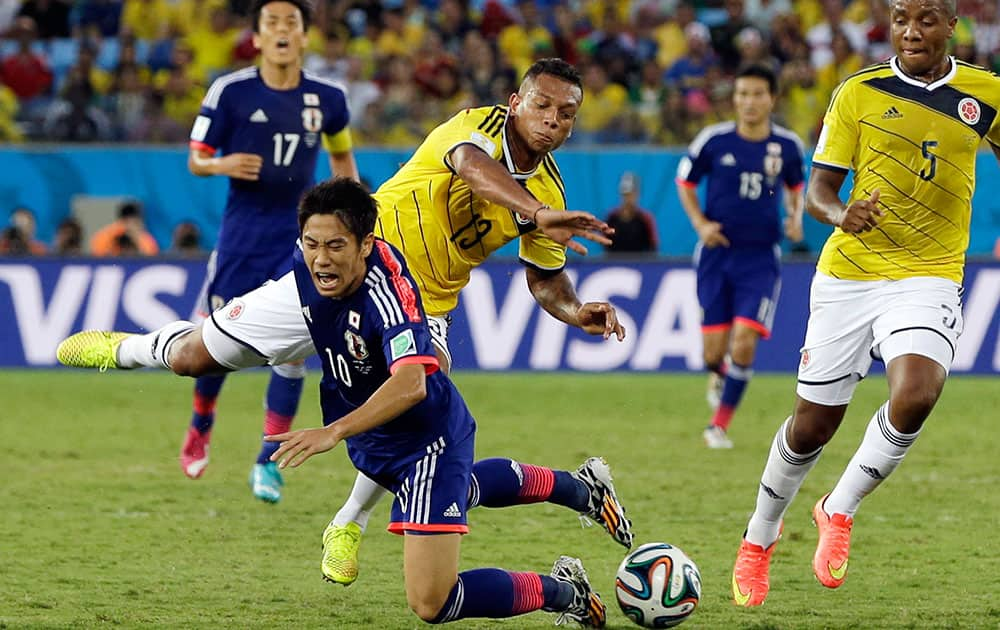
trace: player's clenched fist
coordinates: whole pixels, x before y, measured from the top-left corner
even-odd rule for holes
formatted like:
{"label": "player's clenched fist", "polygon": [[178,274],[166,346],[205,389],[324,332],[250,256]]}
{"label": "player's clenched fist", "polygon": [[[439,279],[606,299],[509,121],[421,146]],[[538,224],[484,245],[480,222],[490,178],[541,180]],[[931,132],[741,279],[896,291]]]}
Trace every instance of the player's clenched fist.
{"label": "player's clenched fist", "polygon": [[254,181],[258,180],[263,161],[260,155],[246,153],[233,153],[219,158],[219,173],[233,178]]}
{"label": "player's clenched fist", "polygon": [[840,229],[847,233],[857,233],[870,231],[876,227],[880,219],[884,214],[878,205],[880,190],[876,188],[867,199],[857,199],[844,209],[837,224]]}

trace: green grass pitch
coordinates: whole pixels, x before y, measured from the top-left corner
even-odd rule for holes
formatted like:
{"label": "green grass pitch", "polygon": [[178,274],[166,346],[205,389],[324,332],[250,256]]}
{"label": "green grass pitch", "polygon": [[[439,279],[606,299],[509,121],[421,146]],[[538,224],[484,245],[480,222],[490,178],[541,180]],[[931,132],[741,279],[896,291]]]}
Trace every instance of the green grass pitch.
{"label": "green grass pitch", "polygon": [[[220,401],[210,466],[201,481],[191,481],[182,476],[175,459],[188,418],[191,382],[161,373],[1,372],[5,453],[0,493],[0,627],[333,628],[403,629],[424,627],[406,608],[401,569],[401,540],[384,531],[389,502],[379,506],[362,547],[362,578],[348,589],[322,582],[318,566],[321,531],[348,493],[354,474],[342,447],[286,474],[285,498],[275,507],[252,500],[245,480],[258,446],[266,372],[230,376]],[[865,423],[887,394],[883,377],[864,381],[843,425],[792,504],[772,567],[772,590],[765,607],[745,611],[730,604],[730,571],[774,430],[791,409],[795,380],[788,374],[756,377],[730,431],[737,447],[729,453],[704,449],[699,435],[707,417],[702,375],[492,374],[458,373],[456,380],[478,420],[477,457],[508,456],[525,462],[572,470],[589,454],[607,457],[639,542],[666,541],[684,549],[700,567],[704,588],[701,604],[684,628],[1000,628],[1000,471],[996,424],[1000,379],[954,377],[906,462],[863,506],[856,521],[849,579],[839,591],[824,590],[812,576],[810,565],[816,537],[808,512],[816,498],[832,487],[860,439]],[[612,577],[625,552],[598,528],[582,529],[574,513],[545,504],[472,512],[461,567],[489,566],[546,572],[559,554],[579,555],[609,607],[609,628],[632,628],[615,603]],[[554,616],[540,612],[506,621],[459,621],[458,628],[548,628]],[[315,374],[304,396],[297,427],[319,425]]]}

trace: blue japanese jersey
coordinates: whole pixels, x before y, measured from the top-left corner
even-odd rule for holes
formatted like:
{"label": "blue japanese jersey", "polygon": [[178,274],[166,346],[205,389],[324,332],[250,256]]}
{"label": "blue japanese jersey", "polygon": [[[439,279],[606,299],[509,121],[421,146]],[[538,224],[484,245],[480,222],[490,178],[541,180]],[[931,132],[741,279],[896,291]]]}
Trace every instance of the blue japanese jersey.
{"label": "blue japanese jersey", "polygon": [[762,141],[749,141],[738,135],[735,121],[705,127],[689,146],[688,153],[680,162],[677,173],[677,183],[694,188],[704,177],[708,178],[704,212],[707,218],[722,224],[722,231],[734,248],[749,247],[770,247],[780,242],[783,235],[780,210],[784,186],[795,190],[804,184],[802,142],[793,132],[773,124],[770,135]]}
{"label": "blue japanese jersey", "polygon": [[296,249],[293,258],[293,268],[303,314],[315,347],[322,361],[321,404],[325,425],[334,422],[365,403],[398,366],[409,363],[422,363],[428,372],[425,399],[390,422],[348,439],[349,454],[356,467],[373,476],[380,476],[408,455],[423,454],[426,446],[443,436],[449,445],[469,436],[474,429],[475,423],[458,391],[447,376],[440,371],[418,291],[399,251],[384,241],[376,239],[372,252],[366,260],[368,269],[363,286],[353,294],[341,299],[324,298],[317,291],[300,249]]}
{"label": "blue japanese jersey", "polygon": [[298,235],[296,208],[302,194],[315,183],[315,173],[322,137],[334,135],[347,127],[349,118],[344,90],[333,83],[303,72],[298,87],[288,90],[275,90],[268,87],[259,75],[258,68],[251,67],[222,76],[213,83],[204,98],[190,136],[190,147],[214,153],[250,153],[262,156],[263,165],[257,182],[231,178],[224,216],[216,249],[221,252],[269,252],[278,249],[286,258]]}

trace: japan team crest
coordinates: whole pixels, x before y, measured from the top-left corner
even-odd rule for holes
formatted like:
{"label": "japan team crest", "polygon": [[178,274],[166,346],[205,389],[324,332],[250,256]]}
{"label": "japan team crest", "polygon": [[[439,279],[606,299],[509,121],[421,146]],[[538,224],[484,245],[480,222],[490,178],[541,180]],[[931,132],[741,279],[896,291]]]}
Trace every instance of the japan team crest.
{"label": "japan team crest", "polygon": [[313,107],[305,107],[302,111],[302,116],[303,126],[307,131],[315,133],[320,131],[322,129],[323,117],[322,112],[320,109]]}
{"label": "japan team crest", "polygon": [[348,351],[356,360],[361,361],[367,358],[369,354],[367,347],[362,337],[353,331],[347,330],[344,335]]}
{"label": "japan team crest", "polygon": [[967,97],[960,100],[958,104],[958,112],[962,121],[970,125],[974,125],[979,122],[981,115],[981,108],[979,104],[975,99]]}
{"label": "japan team crest", "polygon": [[764,161],[764,169],[765,175],[769,178],[776,178],[781,172],[783,164],[781,143],[775,142],[769,142],[766,146],[766,155]]}

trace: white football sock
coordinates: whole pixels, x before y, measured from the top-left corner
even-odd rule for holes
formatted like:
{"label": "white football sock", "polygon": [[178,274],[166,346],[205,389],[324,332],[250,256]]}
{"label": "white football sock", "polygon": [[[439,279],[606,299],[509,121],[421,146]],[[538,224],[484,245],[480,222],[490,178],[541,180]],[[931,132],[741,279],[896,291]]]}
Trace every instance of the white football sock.
{"label": "white football sock", "polygon": [[920,432],[909,434],[900,433],[889,421],[889,401],[880,407],[871,420],[860,445],[838,482],[824,504],[824,510],[827,514],[840,513],[845,514],[853,518],[863,498],[870,493],[897,468]]}
{"label": "white football sock", "polygon": [[344,526],[350,522],[356,522],[360,527],[362,532],[366,530],[367,524],[372,511],[379,501],[388,491],[377,483],[361,473],[358,473],[350,495],[348,499],[331,522],[335,525]]}
{"label": "white football sock", "polygon": [[780,533],[781,521],[789,505],[801,486],[806,476],[818,460],[822,447],[808,454],[798,454],[792,451],[787,442],[786,434],[792,418],[788,418],[780,427],[772,443],[767,462],[761,478],[755,512],[750,519],[745,537],[748,542],[767,548],[776,541]]}
{"label": "white football sock", "polygon": [[122,340],[119,346],[117,361],[119,367],[125,369],[144,367],[171,369],[168,360],[170,347],[177,338],[193,329],[195,325],[188,321],[174,321],[153,332],[142,335],[132,335]]}

